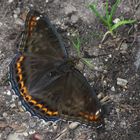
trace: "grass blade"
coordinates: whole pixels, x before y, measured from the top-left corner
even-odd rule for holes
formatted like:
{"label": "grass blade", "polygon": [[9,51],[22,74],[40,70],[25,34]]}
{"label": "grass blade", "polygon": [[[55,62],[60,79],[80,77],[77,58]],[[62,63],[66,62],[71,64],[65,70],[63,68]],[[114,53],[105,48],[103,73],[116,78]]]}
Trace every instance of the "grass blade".
{"label": "grass blade", "polygon": [[106,0],[106,18],[108,21],[109,17],[109,11],[108,4],[108,0]]}
{"label": "grass blade", "polygon": [[91,69],[93,69],[93,64],[92,64],[90,59],[84,58],[82,58],[82,61]]}
{"label": "grass blade", "polygon": [[76,40],[77,41],[72,41],[73,46],[76,50],[78,54],[79,57],[80,55],[80,50],[81,42],[79,37],[77,35]]}
{"label": "grass blade", "polygon": [[95,4],[90,4],[89,7],[95,14],[98,18],[99,17],[102,22],[106,25],[108,25],[107,21],[106,21],[102,15],[98,12]]}
{"label": "grass blade", "polygon": [[109,22],[112,22],[113,21],[113,17],[115,14],[119,4],[120,4],[121,0],[116,0],[115,4],[112,6],[110,14]]}
{"label": "grass blade", "polygon": [[111,31],[112,29],[112,31],[116,29],[120,26],[127,24],[131,24],[137,21],[135,20],[123,20],[121,21],[120,21],[112,26]]}

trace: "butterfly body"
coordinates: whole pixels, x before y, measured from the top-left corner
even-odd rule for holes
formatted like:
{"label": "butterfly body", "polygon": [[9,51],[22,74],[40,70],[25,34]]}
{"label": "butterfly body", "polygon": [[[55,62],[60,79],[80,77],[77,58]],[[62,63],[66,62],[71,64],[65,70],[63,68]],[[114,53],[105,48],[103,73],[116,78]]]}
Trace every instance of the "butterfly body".
{"label": "butterfly body", "polygon": [[82,73],[74,67],[73,61],[69,58],[62,41],[55,28],[51,24],[48,18],[41,14],[35,11],[30,11],[27,15],[25,26],[25,30],[20,43],[18,53],[11,63],[10,66],[10,80],[12,87],[16,93],[27,110],[31,112],[33,115],[37,115],[42,118],[48,121],[51,120],[55,121],[60,118],[68,119],[83,122],[95,122],[99,120],[101,107],[95,93]]}

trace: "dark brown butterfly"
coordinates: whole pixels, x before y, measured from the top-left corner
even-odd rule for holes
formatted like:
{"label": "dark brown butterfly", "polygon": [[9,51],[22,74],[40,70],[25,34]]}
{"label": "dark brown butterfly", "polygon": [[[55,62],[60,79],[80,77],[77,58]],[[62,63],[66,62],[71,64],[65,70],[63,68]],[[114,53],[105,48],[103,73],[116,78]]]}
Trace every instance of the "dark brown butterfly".
{"label": "dark brown butterfly", "polygon": [[27,15],[25,26],[25,30],[22,36],[22,40],[19,45],[19,49],[18,53],[10,65],[10,79],[12,87],[17,95],[18,95],[22,103],[26,108],[29,111],[34,115],[37,115],[44,119],[48,121],[54,121],[60,118],[65,118],[63,119],[70,120],[79,121],[83,123],[88,123],[97,122],[101,117],[101,107],[99,102],[92,88],[89,84],[86,79],[80,71],[75,68],[73,63],[68,56],[62,41],[55,28],[50,22],[48,18],[44,15],[32,10]]}

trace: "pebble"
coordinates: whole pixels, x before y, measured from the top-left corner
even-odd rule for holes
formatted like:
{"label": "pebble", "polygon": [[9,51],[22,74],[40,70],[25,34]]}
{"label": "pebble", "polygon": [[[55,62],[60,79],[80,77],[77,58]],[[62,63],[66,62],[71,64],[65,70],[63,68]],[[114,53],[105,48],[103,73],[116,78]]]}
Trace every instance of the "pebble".
{"label": "pebble", "polygon": [[115,87],[113,85],[111,88],[111,91],[115,91]]}
{"label": "pebble", "polygon": [[79,19],[77,15],[72,15],[71,17],[71,21],[72,23],[76,23],[78,20]]}
{"label": "pebble", "polygon": [[98,99],[102,99],[104,96],[105,95],[101,92],[97,95]]}
{"label": "pebble", "polygon": [[43,140],[43,136],[40,134],[36,133],[32,136],[33,140]]}
{"label": "pebble", "polygon": [[13,16],[16,20],[18,16],[19,15],[15,14]]}
{"label": "pebble", "polygon": [[[135,60],[134,64],[137,70],[139,69],[140,65],[140,48],[137,52],[136,57],[136,62]],[[139,44],[140,44],[140,43],[139,42]]]}
{"label": "pebble", "polygon": [[123,42],[120,49],[121,53],[125,54],[123,53],[127,53],[128,45],[128,44],[124,42],[124,44]]}
{"label": "pebble", "polygon": [[30,130],[29,133],[31,135],[35,133],[37,131],[33,130]]}
{"label": "pebble", "polygon": [[67,15],[72,13],[75,12],[76,12],[76,8],[70,4],[69,4],[65,7],[64,11],[65,9],[65,14]]}
{"label": "pebble", "polygon": [[18,15],[19,13],[20,15],[20,8],[19,7],[15,9],[14,12],[14,13]]}
{"label": "pebble", "polygon": [[120,123],[120,127],[126,129],[127,127],[126,121],[124,120],[123,119]]}
{"label": "pebble", "polygon": [[72,122],[69,126],[70,129],[74,129],[81,123],[77,122]]}
{"label": "pebble", "polygon": [[7,92],[7,95],[11,96],[11,91],[9,89]]}
{"label": "pebble", "polygon": [[139,19],[140,21],[140,8],[138,8],[135,14],[138,21]]}
{"label": "pebble", "polygon": [[30,127],[33,128],[37,125],[36,124],[35,120],[31,119],[30,122]]}
{"label": "pebble", "polygon": [[14,134],[9,134],[7,138],[7,140],[23,140],[23,137],[22,139],[21,134],[17,133],[12,133]]}
{"label": "pebble", "polygon": [[123,87],[127,85],[128,81],[126,79],[118,78],[117,79],[117,85],[123,86]]}
{"label": "pebble", "polygon": [[53,123],[53,129],[56,131],[58,127],[59,126],[55,123]]}
{"label": "pebble", "polygon": [[17,134],[10,134],[7,138],[7,140],[21,140],[18,136]]}
{"label": "pebble", "polygon": [[28,133],[27,132],[23,132],[23,135],[27,137],[28,135]]}
{"label": "pebble", "polygon": [[18,26],[19,25],[23,26],[24,24],[23,20],[19,18],[16,18],[15,22]]}
{"label": "pebble", "polygon": [[12,0],[8,0],[8,3],[12,3],[14,1]]}
{"label": "pebble", "polygon": [[3,114],[4,119],[5,118],[9,115],[5,112]]}
{"label": "pebble", "polygon": [[12,95],[12,101],[13,101],[17,100],[18,96],[16,95]]}
{"label": "pebble", "polygon": [[9,106],[12,108],[16,107],[15,103],[13,103]]}
{"label": "pebble", "polygon": [[2,24],[4,23],[0,22],[0,26],[4,25]]}

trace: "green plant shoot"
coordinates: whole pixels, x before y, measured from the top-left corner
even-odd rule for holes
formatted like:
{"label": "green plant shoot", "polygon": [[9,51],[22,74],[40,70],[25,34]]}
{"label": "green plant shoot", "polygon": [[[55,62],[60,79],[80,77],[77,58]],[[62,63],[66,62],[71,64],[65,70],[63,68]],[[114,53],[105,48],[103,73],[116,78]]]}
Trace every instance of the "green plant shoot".
{"label": "green plant shoot", "polygon": [[88,66],[88,67],[92,69],[93,67],[93,65],[91,63],[91,59],[85,58],[82,57],[80,49],[81,45],[81,41],[79,37],[77,36],[76,35],[76,40],[74,41],[72,41],[73,46],[75,49],[78,55],[78,56],[82,62]]}
{"label": "green plant shoot", "polygon": [[121,1],[122,0],[116,0],[115,4],[112,6],[110,12],[109,9],[109,4],[108,0],[106,0],[105,7],[105,16],[102,16],[97,9],[97,4],[93,3],[89,5],[89,7],[92,11],[102,22],[108,29],[108,33],[111,33],[113,36],[113,31],[117,29],[119,27],[126,24],[131,24],[137,21],[135,20],[121,20],[116,23],[113,23],[113,16],[114,16],[119,5]]}

